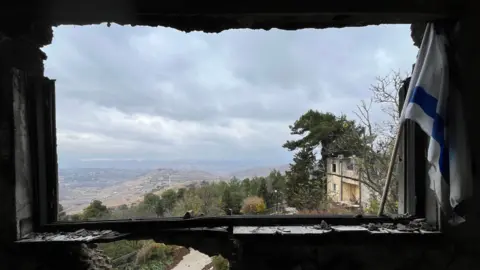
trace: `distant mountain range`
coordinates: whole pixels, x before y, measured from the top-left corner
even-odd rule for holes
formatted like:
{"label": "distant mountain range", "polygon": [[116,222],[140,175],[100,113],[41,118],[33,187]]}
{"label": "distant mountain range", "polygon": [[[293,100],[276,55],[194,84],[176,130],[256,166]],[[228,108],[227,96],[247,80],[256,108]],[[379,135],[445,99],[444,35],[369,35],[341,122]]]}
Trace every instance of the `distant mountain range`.
{"label": "distant mountain range", "polygon": [[171,168],[145,169],[127,169],[105,168],[81,168],[59,169],[59,177],[61,183],[68,183],[71,188],[89,186],[102,188],[100,187],[110,186],[114,183],[119,183],[136,179],[141,178],[154,182],[168,181],[173,182],[207,181],[214,180],[228,180],[234,176],[241,179],[255,177],[266,176],[274,169],[283,173],[288,169],[288,165],[277,165],[279,166],[260,167],[250,168],[227,173],[213,173],[205,170],[193,169],[175,169]]}
{"label": "distant mountain range", "polygon": [[60,202],[67,211],[71,213],[80,211],[85,207],[93,200],[97,199],[102,201],[106,206],[117,206],[123,204],[129,204],[139,200],[145,194],[153,190],[157,190],[161,191],[170,187],[173,188],[183,187],[204,181],[228,181],[234,176],[240,179],[249,178],[256,176],[266,176],[274,169],[283,173],[288,169],[288,165],[277,165],[279,166],[257,167],[226,173],[215,173],[204,170],[196,169],[163,168],[151,169],[128,169],[106,168],[81,168],[59,169],[59,196]]}
{"label": "distant mountain range", "polygon": [[252,168],[244,170],[234,172],[229,174],[230,178],[234,176],[240,179],[249,178],[251,178],[255,176],[259,177],[264,176],[268,176],[272,170],[276,170],[281,172],[282,174],[289,169],[289,165],[278,165],[280,166],[264,167]]}
{"label": "distant mountain range", "polygon": [[291,161],[291,157],[287,156],[276,161],[260,159],[258,160],[253,159],[251,160],[143,160],[129,159],[121,160],[97,159],[71,160],[67,158],[63,158],[59,159],[59,168],[66,169],[86,168],[134,170],[152,170],[160,168],[167,168],[179,170],[203,170],[214,174],[229,175],[233,172],[254,168],[275,167],[279,164],[285,164]]}

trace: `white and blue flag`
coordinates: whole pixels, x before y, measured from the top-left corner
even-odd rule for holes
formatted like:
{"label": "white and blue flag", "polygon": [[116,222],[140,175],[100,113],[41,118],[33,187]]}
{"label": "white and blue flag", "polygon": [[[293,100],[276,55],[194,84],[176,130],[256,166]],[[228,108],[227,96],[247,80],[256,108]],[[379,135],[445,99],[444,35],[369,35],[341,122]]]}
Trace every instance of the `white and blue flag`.
{"label": "white and blue flag", "polygon": [[446,50],[447,39],[443,34],[436,31],[434,23],[428,23],[425,32],[411,79],[405,102],[400,118],[401,124],[407,118],[417,123],[430,138],[428,149],[428,174],[430,182],[430,187],[434,192],[442,209],[449,218],[451,223],[457,224],[463,222],[463,218],[456,214],[454,210],[457,205],[471,195],[471,166],[462,111],[460,93],[456,91],[448,91],[452,88],[449,81],[449,68]]}

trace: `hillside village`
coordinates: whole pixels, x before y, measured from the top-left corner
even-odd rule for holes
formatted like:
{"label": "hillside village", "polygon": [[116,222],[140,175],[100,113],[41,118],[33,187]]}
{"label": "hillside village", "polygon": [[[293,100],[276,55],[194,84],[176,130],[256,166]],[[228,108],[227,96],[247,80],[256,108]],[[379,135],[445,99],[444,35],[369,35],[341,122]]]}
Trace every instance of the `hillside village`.
{"label": "hillside village", "polygon": [[124,204],[128,205],[140,202],[145,194],[150,192],[159,193],[168,189],[177,189],[199,184],[203,181],[211,182],[220,181],[229,181],[232,177],[236,177],[240,179],[251,178],[257,176],[266,176],[274,169],[284,173],[289,165],[281,165],[279,166],[252,168],[234,172],[227,174],[216,174],[201,170],[170,169],[162,168],[153,170],[143,169],[115,169],[95,168],[61,169],[59,172],[59,200],[62,205],[65,212],[70,214],[79,213],[94,200],[100,200],[108,207],[116,207]]}
{"label": "hillside village", "polygon": [[[287,202],[287,183],[286,174],[288,166],[278,166],[274,168],[254,168],[235,173],[231,177],[226,175],[217,175],[199,170],[186,170],[158,169],[150,171],[131,170],[126,174],[133,175],[140,175],[132,179],[119,180],[115,177],[120,172],[125,174],[125,170],[105,169],[94,169],[62,170],[60,185],[62,211],[67,215],[79,215],[93,201],[99,201],[107,208],[113,211],[130,206],[141,205],[149,194],[160,197],[171,191],[175,193],[180,197],[177,193],[204,188],[212,188],[214,196],[219,197],[219,204],[212,206],[219,209],[226,203],[225,196],[229,196],[239,204],[233,207],[240,214],[241,202],[251,195],[257,195],[265,202],[265,211],[276,214],[291,214],[299,211]],[[305,207],[309,209],[321,209],[326,212],[359,213],[371,210],[372,196],[372,190],[360,182],[360,176],[355,157],[346,157],[340,156],[327,158],[326,183],[326,192],[327,198],[322,201],[323,206]],[[183,209],[175,212],[173,208],[161,215],[181,214],[190,209]],[[211,200],[211,198],[200,197],[199,199],[205,202]],[[84,185],[80,184],[73,179],[83,179]],[[203,209],[204,213],[212,214],[207,210]],[[103,185],[95,185],[101,181]],[[157,216],[153,211],[150,215]],[[91,181],[87,181],[81,177],[87,178]],[[230,194],[224,194],[229,189]],[[235,174],[242,175],[242,179]],[[318,201],[313,197],[311,201]]]}

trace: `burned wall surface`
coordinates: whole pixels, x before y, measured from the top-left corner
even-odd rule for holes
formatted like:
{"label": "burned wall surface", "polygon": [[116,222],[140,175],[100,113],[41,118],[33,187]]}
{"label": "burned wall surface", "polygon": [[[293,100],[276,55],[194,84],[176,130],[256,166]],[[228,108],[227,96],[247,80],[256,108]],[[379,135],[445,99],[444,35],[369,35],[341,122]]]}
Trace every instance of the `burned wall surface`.
{"label": "burned wall surface", "polygon": [[0,197],[2,201],[0,208],[0,214],[4,220],[0,225],[0,239],[15,240],[21,231],[28,232],[31,228],[33,211],[31,207],[33,202],[32,178],[29,136],[29,127],[26,110],[28,86],[28,76],[34,77],[43,76],[43,62],[45,55],[35,43],[26,39],[13,39],[0,32],[0,77],[1,81],[0,88],[1,95],[0,102],[1,113],[0,120]]}

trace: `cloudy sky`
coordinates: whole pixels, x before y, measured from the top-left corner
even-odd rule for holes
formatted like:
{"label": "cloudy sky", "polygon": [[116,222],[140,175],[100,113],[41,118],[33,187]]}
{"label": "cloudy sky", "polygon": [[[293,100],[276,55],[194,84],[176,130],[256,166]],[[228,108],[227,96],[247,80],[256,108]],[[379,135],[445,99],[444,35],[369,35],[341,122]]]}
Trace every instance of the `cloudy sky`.
{"label": "cloudy sky", "polygon": [[[353,117],[353,111],[360,100],[370,98],[369,86],[374,83],[375,77],[387,75],[391,69],[409,71],[417,52],[410,38],[409,26],[405,25],[319,30],[281,31],[230,30],[219,34],[185,33],[170,28],[128,27],[99,25],[94,26],[54,28],[54,42],[43,50],[49,55],[46,64],[47,76],[56,80],[59,165],[80,166],[84,160],[117,160],[134,159],[187,161],[185,160],[238,161],[249,162],[253,165],[289,163],[292,155],[280,146],[290,137],[288,125],[309,109],[347,114]],[[378,112],[374,119],[382,119]]]}

